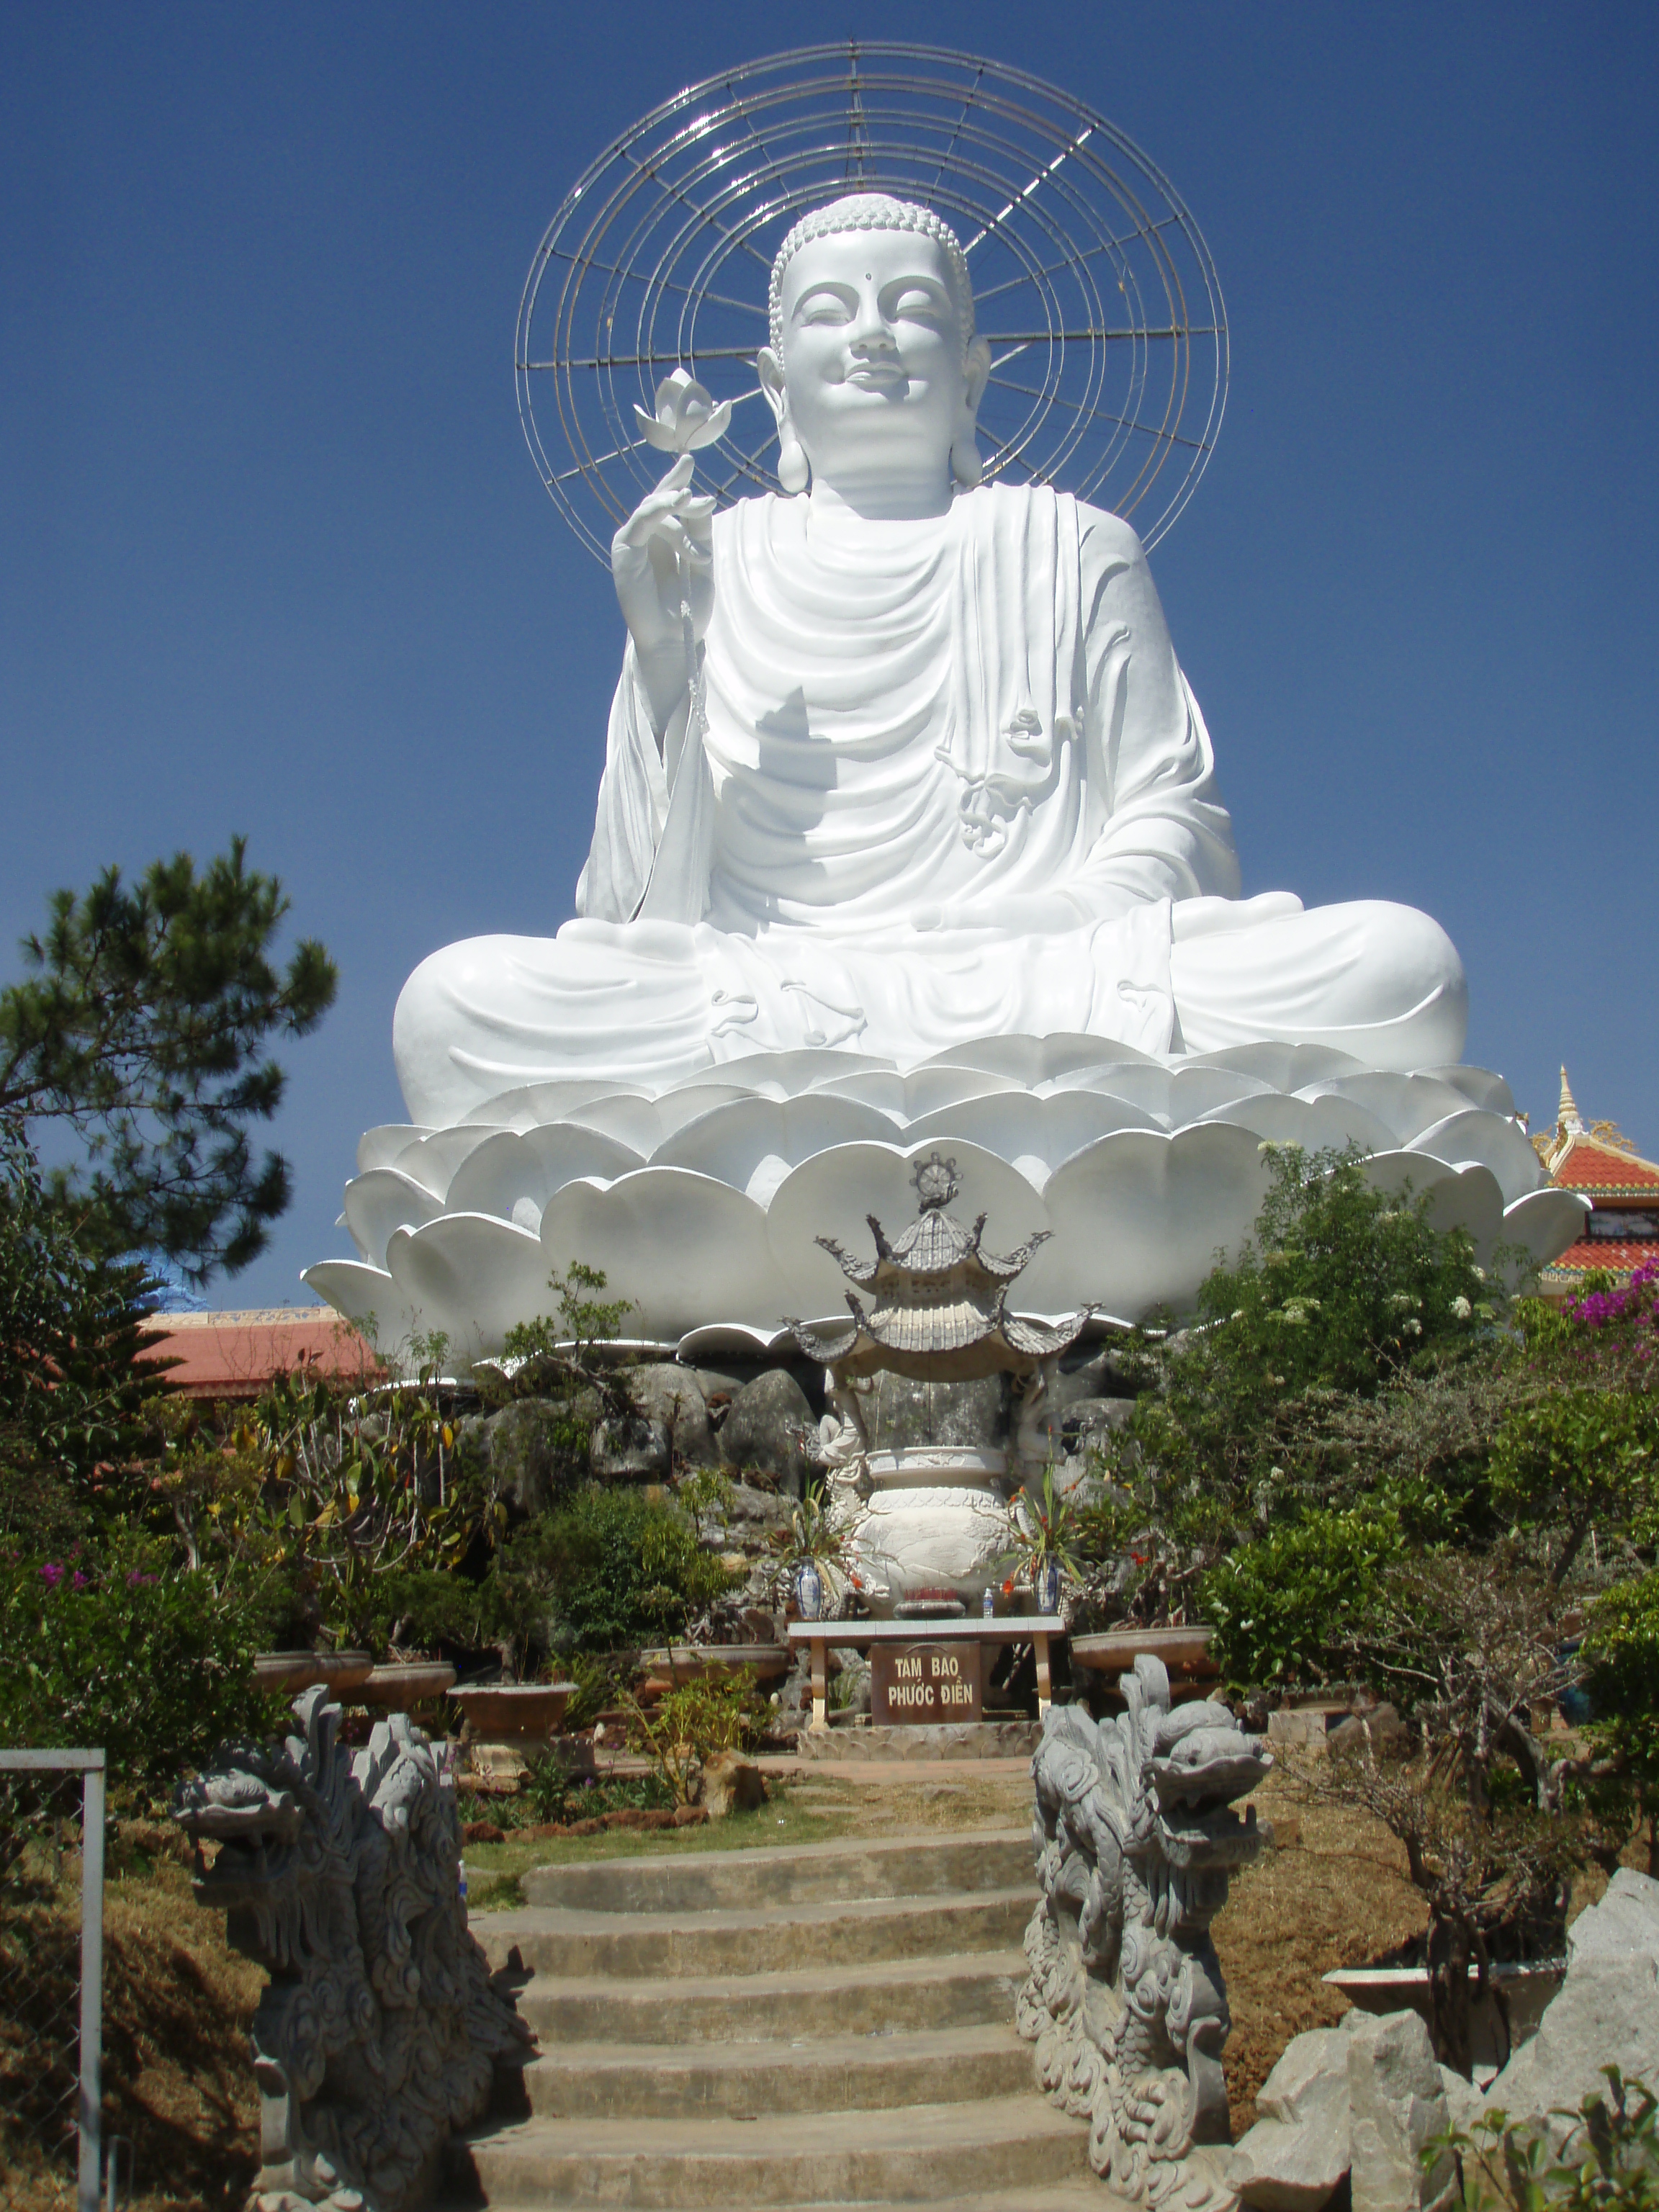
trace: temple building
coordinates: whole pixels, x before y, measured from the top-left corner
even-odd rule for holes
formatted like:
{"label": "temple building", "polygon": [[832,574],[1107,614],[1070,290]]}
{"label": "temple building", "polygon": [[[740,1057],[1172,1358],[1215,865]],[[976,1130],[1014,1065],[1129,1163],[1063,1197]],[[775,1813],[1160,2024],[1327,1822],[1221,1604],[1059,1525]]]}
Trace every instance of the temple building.
{"label": "temple building", "polygon": [[1583,1195],[1593,1206],[1581,1237],[1539,1274],[1540,1294],[1557,1302],[1576,1293],[1590,1271],[1607,1271],[1620,1287],[1628,1283],[1636,1267],[1659,1258],[1659,1164],[1641,1157],[1616,1125],[1605,1120],[1585,1124],[1576,1103],[1563,1066],[1557,1127],[1532,1140],[1553,1183]]}

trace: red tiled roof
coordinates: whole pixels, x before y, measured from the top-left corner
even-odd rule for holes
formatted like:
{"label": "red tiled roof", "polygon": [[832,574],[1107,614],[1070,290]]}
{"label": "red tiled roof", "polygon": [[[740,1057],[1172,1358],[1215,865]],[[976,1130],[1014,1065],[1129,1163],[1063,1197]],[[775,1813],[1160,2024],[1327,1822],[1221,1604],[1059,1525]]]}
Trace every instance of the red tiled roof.
{"label": "red tiled roof", "polygon": [[1583,1273],[1593,1269],[1615,1273],[1628,1273],[1644,1263],[1659,1260],[1659,1240],[1625,1241],[1587,1238],[1577,1241],[1541,1271],[1545,1277],[1559,1273]]}
{"label": "red tiled roof", "polygon": [[178,1360],[165,1376],[168,1389],[200,1399],[253,1399],[278,1374],[306,1365],[331,1378],[351,1380],[378,1371],[374,1356],[365,1340],[331,1309],[323,1307],[156,1315],[145,1350],[152,1357]]}
{"label": "red tiled roof", "polygon": [[1659,1194],[1659,1165],[1600,1142],[1587,1135],[1576,1136],[1550,1173],[1556,1185],[1594,1196]]}

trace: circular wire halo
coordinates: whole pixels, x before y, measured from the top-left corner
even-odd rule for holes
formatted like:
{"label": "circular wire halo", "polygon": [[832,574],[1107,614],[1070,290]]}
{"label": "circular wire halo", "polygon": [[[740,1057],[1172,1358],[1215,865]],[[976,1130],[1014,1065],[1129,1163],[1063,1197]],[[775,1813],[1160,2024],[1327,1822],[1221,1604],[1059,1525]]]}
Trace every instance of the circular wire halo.
{"label": "circular wire halo", "polygon": [[653,415],[658,381],[681,367],[733,410],[729,429],[704,455],[700,485],[720,502],[779,488],[769,455],[776,434],[752,366],[768,336],[768,283],[776,248],[800,214],[852,190],[879,191],[933,208],[956,230],[969,259],[979,332],[989,341],[994,367],[977,421],[986,483],[1053,483],[1131,520],[1149,548],[1165,534],[1190,497],[1220,432],[1228,377],[1228,336],[1218,277],[1198,226],[1164,176],[1123,133],[1071,95],[1023,71],[933,46],[854,41],[793,50],[712,76],[654,108],[595,160],[567,197],[537,251],[520,305],[514,356],[521,422],[544,483],[580,540],[608,567],[611,535],[661,473],[662,457],[641,441],[635,408]]}

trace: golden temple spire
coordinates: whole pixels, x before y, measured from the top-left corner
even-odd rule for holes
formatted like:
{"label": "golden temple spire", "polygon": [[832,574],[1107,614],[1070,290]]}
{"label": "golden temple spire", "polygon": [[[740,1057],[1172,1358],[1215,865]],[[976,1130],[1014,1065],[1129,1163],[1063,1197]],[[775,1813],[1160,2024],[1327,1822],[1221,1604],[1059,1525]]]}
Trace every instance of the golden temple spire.
{"label": "golden temple spire", "polygon": [[1570,1086],[1566,1067],[1563,1065],[1560,1071],[1561,1080],[1557,1127],[1564,1133],[1575,1134],[1584,1134],[1585,1127]]}

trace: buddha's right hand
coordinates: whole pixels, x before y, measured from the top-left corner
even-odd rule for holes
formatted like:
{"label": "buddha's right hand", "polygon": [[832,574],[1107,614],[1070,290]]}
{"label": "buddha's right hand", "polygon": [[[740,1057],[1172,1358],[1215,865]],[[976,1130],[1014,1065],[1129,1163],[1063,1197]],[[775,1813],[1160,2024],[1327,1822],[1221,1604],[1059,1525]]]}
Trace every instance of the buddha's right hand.
{"label": "buddha's right hand", "polygon": [[694,638],[704,635],[713,608],[712,518],[715,501],[692,491],[693,457],[684,453],[618,530],[612,541],[613,580],[659,735],[688,690],[684,609],[689,605]]}

